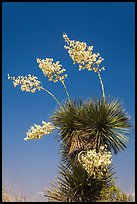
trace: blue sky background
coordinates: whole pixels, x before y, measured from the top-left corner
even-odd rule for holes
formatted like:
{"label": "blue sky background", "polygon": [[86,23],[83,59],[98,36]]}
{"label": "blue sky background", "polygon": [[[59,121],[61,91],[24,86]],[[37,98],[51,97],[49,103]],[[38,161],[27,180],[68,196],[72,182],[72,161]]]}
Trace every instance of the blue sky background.
{"label": "blue sky background", "polygon": [[[50,96],[44,92],[36,92],[35,94],[22,92],[19,87],[13,89],[12,82],[7,80],[7,74],[14,76],[33,74],[36,75],[46,88],[55,94],[59,101],[64,100],[66,96],[62,85],[58,83],[52,83],[45,78],[38,66],[35,58],[52,58],[56,61],[59,60],[62,65],[66,68],[68,76],[66,82],[70,95],[74,98],[81,97],[83,100],[90,97],[101,96],[101,89],[99,81],[95,73],[86,71],[78,71],[78,65],[73,65],[72,61],[64,47],[64,41],[62,37],[63,32],[67,33],[70,39],[82,41],[94,46],[94,52],[99,52],[104,59],[103,65],[107,68],[102,74],[106,95],[113,97],[120,98],[123,103],[123,106],[132,117],[133,125],[135,114],[135,29],[134,25],[135,13],[135,3],[108,3],[76,2],[28,3],[15,3],[4,2],[2,5],[2,99],[2,124],[3,128],[2,151],[3,184],[7,183],[20,186],[21,191],[26,194],[30,195],[43,191],[56,176],[60,159],[59,150],[59,146],[55,138],[56,134],[45,136],[43,139],[35,141],[24,141],[25,133],[33,124],[41,124],[42,119],[47,121],[57,105]],[[118,184],[122,190],[128,193],[134,193],[135,189],[135,150],[134,127],[130,135],[130,141],[126,150],[113,158]]]}

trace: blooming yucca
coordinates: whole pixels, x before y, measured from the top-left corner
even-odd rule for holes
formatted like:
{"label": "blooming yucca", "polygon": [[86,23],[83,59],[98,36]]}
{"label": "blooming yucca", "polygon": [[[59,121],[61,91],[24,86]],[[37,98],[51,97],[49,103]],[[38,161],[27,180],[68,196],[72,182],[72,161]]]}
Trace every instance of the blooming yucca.
{"label": "blooming yucca", "polygon": [[63,37],[66,43],[67,43],[67,47],[65,44],[64,48],[67,49],[69,54],[72,59],[74,64],[77,63],[79,64],[79,70],[83,69],[94,70],[92,71],[97,72],[105,69],[104,67],[100,68],[99,67],[99,66],[104,59],[101,57],[99,53],[93,53],[93,46],[87,46],[87,44],[83,42],[78,41],[70,40],[66,34],[63,34]]}
{"label": "blooming yucca", "polygon": [[61,153],[62,155],[60,176],[58,179],[57,184],[53,190],[49,190],[47,195],[45,195],[50,201],[69,202],[92,202],[97,201],[100,197],[102,190],[107,188],[110,184],[113,173],[111,170],[110,166],[112,162],[112,149],[116,155],[122,148],[123,151],[126,147],[126,143],[128,139],[127,135],[130,124],[129,118],[122,108],[118,100],[114,100],[109,102],[105,96],[104,85],[101,76],[101,71],[106,69],[100,66],[103,60],[99,53],[93,53],[93,46],[87,46],[87,44],[83,42],[71,40],[69,38],[66,34],[62,34],[67,45],[64,46],[67,50],[74,64],[78,63],[80,71],[85,69],[89,71],[93,70],[98,76],[102,90],[102,98],[98,100],[81,101],[71,100],[65,84],[65,80],[67,77],[66,71],[62,66],[59,61],[54,62],[52,58],[41,59],[37,58],[37,62],[44,75],[48,78],[49,81],[58,82],[58,81],[62,83],[64,87],[69,100],[67,100],[62,103],[61,104],[53,94],[42,86],[41,82],[37,80],[37,77],[29,75],[24,77],[20,76],[16,78],[8,75],[8,79],[13,80],[14,87],[21,84],[21,90],[34,93],[37,90],[43,90],[52,96],[59,106],[50,118],[52,123],[48,122],[42,121],[42,125],[37,125],[35,124],[27,131],[25,140],[39,139],[53,132],[55,128],[59,129],[57,140],[59,140]]}
{"label": "blooming yucca", "polygon": [[67,70],[63,68],[62,67],[61,69],[62,65],[58,63],[60,62],[58,61],[54,63],[52,58],[47,58],[44,60],[43,58],[42,60],[38,58],[37,59],[37,63],[39,63],[39,67],[43,72],[44,75],[48,77],[49,81],[59,82],[58,81],[64,82],[64,81],[67,76],[67,74],[63,75],[62,74]]}
{"label": "blooming yucca", "polygon": [[24,76],[18,76],[17,78],[13,77],[11,77],[8,73],[8,79],[13,80],[13,86],[16,87],[17,85],[21,85],[21,90],[23,91],[35,93],[36,90],[40,90],[42,87],[41,83],[36,76],[31,76],[30,74],[26,76],[22,77]]}
{"label": "blooming yucca", "polygon": [[39,139],[43,137],[43,135],[46,135],[52,133],[55,128],[50,122],[46,123],[45,121],[42,121],[43,126],[38,125],[34,124],[26,134],[27,134],[27,137],[23,139],[25,140],[38,139]]}

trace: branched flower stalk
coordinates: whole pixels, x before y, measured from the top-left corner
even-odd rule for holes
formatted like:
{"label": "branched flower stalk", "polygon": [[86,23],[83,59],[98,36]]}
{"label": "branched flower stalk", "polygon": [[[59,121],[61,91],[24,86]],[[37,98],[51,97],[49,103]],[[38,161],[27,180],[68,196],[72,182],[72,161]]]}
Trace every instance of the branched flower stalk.
{"label": "branched flower stalk", "polygon": [[65,90],[67,96],[70,101],[70,97],[64,81],[65,81],[65,78],[67,78],[67,74],[63,75],[62,74],[67,70],[61,67],[63,66],[60,63],[59,65],[59,61],[53,62],[53,59],[51,58],[41,59],[37,58],[37,62],[39,65],[39,67],[42,71],[45,76],[47,76],[49,81],[53,81],[55,83],[59,81],[62,83]]}
{"label": "branched flower stalk", "polygon": [[61,105],[55,96],[49,91],[43,87],[41,82],[37,80],[39,79],[35,76],[31,76],[30,74],[24,77],[22,76],[18,76],[17,78],[13,77],[11,77],[8,73],[8,79],[13,80],[13,86],[16,87],[17,85],[21,85],[21,90],[23,91],[35,93],[36,90],[43,90],[48,93],[48,94],[52,96],[52,97],[57,103],[61,108]]}
{"label": "branched flower stalk", "polygon": [[63,37],[64,39],[67,44],[67,47],[65,44],[64,48],[67,49],[70,56],[73,61],[74,64],[77,63],[79,64],[79,71],[81,70],[88,69],[88,71],[94,70],[93,71],[98,73],[99,80],[101,85],[102,92],[102,96],[104,100],[105,98],[105,96],[104,87],[100,73],[103,70],[105,70],[105,68],[104,66],[100,68],[101,67],[99,67],[101,63],[104,59],[100,56],[100,53],[93,53],[93,46],[87,46],[87,44],[83,42],[78,41],[70,40],[68,36],[64,32]]}

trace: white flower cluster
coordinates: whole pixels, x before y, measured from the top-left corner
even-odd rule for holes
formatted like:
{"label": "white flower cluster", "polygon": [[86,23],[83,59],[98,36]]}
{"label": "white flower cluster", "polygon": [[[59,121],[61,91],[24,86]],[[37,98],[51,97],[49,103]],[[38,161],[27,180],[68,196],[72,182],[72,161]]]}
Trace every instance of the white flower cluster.
{"label": "white flower cluster", "polygon": [[98,153],[97,154],[96,149],[91,150],[84,152],[80,155],[80,161],[83,167],[88,173],[94,177],[98,177],[99,178],[103,176],[103,175],[107,173],[107,168],[112,162],[112,158],[111,160],[112,155],[110,151],[109,153],[106,148],[106,146],[101,146]]}
{"label": "white flower cluster", "polygon": [[77,63],[79,64],[79,70],[84,69],[88,69],[89,71],[94,70],[92,71],[96,72],[100,71],[105,70],[104,66],[101,68],[99,68],[99,67],[101,63],[104,59],[101,57],[99,53],[93,53],[93,46],[87,46],[87,44],[83,42],[78,41],[70,40],[66,34],[63,34],[63,37],[65,41],[67,44],[68,45],[63,47],[66,49],[67,49],[69,54],[72,59],[74,64]]}
{"label": "white flower cluster", "polygon": [[13,80],[13,86],[16,87],[17,85],[21,85],[21,90],[23,91],[35,93],[36,90],[40,90],[42,88],[41,83],[42,82],[38,81],[36,76],[31,76],[30,74],[24,77],[22,76],[18,76],[17,78],[13,77],[11,77],[8,73],[8,79]]}
{"label": "white flower cluster", "polygon": [[65,82],[64,81],[67,76],[67,74],[63,75],[62,74],[66,71],[63,67],[62,69],[62,65],[58,63],[60,62],[58,61],[54,63],[52,58],[47,58],[44,60],[43,58],[42,60],[38,58],[37,59],[37,63],[39,63],[39,67],[43,72],[44,75],[48,77],[49,81],[59,82],[57,81],[60,80],[61,82]]}
{"label": "white flower cluster", "polygon": [[27,134],[27,137],[23,139],[25,140],[38,139],[39,139],[43,137],[43,135],[46,135],[52,133],[55,128],[50,122],[46,123],[45,121],[42,121],[43,126],[42,124],[42,126],[34,124],[26,134]]}

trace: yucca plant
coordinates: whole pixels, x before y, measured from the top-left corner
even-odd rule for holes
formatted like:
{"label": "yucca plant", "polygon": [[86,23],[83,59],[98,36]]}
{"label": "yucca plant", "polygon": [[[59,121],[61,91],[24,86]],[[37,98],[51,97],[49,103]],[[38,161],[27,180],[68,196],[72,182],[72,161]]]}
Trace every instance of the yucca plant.
{"label": "yucca plant", "polygon": [[62,165],[60,166],[60,170],[59,175],[55,182],[51,184],[51,188],[46,191],[45,196],[46,197],[48,201],[55,202],[94,202],[100,199],[101,199],[101,193],[103,189],[103,188],[107,188],[110,186],[112,177],[112,169],[109,169],[109,173],[100,179],[94,178],[87,173],[88,172],[84,170],[81,165],[77,163],[78,164],[71,163],[71,166],[70,166]]}
{"label": "yucca plant", "polygon": [[[49,94],[57,103],[58,107],[51,116],[51,122],[42,121],[42,125],[35,124],[27,131],[27,137],[23,140],[30,140],[43,138],[43,136],[53,133],[54,129],[58,130],[57,138],[60,143],[61,153],[61,165],[58,180],[53,184],[53,188],[45,194],[49,201],[70,202],[88,202],[99,201],[101,198],[101,193],[103,188],[107,188],[112,178],[112,174],[108,165],[111,163],[110,158],[113,150],[116,155],[121,150],[125,150],[128,139],[129,128],[131,127],[129,116],[125,112],[119,100],[118,99],[108,100],[105,94],[104,84],[102,80],[101,73],[106,67],[99,67],[103,60],[99,53],[93,52],[93,46],[89,46],[83,42],[72,40],[64,33],[63,37],[66,43],[64,47],[68,52],[74,64],[77,63],[79,67],[79,70],[84,70],[93,71],[98,77],[101,86],[102,94],[102,98],[82,101],[83,100],[72,100],[65,83],[67,76],[65,73],[66,69],[63,68],[59,61],[55,61],[51,58],[41,59],[37,58],[37,62],[45,77],[47,77],[49,81],[60,82],[63,86],[65,90],[67,98],[66,102],[60,103],[55,95],[45,88],[36,76],[31,76],[30,74],[24,77],[19,75],[17,78],[8,75],[8,79],[13,80],[14,87],[20,85],[22,91],[35,93],[35,91],[43,91]],[[104,151],[106,147],[104,154],[102,155],[100,150]],[[99,173],[102,177],[98,177]]]}
{"label": "yucca plant", "polygon": [[53,124],[59,128],[58,136],[57,137],[59,141],[61,141],[62,148],[62,152],[67,155],[73,155],[83,150],[86,150],[94,148],[98,151],[98,148],[102,145],[107,145],[108,150],[110,151],[114,150],[115,154],[122,150],[126,149],[126,144],[128,140],[127,134],[130,126],[131,128],[129,116],[125,112],[122,107],[119,101],[114,99],[110,101],[101,99],[95,99],[93,100],[89,100],[82,102],[81,100],[75,101],[67,101],[63,103],[62,108],[57,109],[54,113],[51,118]]}

